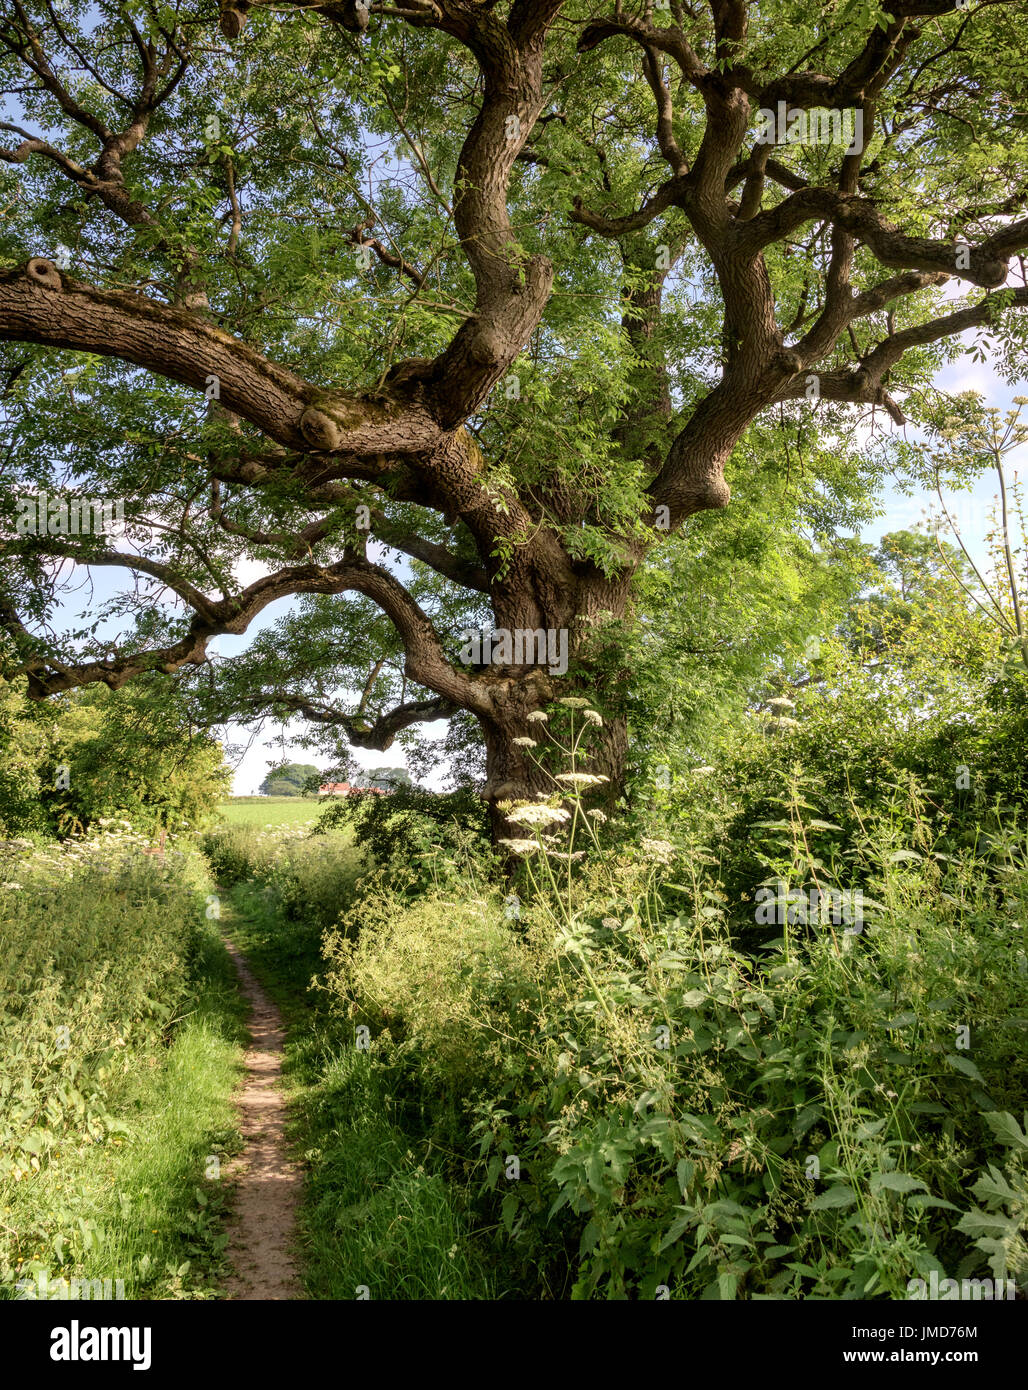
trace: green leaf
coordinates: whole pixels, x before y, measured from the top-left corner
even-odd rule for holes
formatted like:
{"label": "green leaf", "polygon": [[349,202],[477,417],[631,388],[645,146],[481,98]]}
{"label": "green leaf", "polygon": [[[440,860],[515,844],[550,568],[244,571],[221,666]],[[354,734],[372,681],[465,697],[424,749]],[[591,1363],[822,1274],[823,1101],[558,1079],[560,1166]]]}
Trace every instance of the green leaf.
{"label": "green leaf", "polygon": [[675,1219],[658,1246],[658,1253],[661,1253],[681,1238],[683,1234],[692,1223],[693,1215],[691,1211]]}
{"label": "green leaf", "polygon": [[870,1185],[871,1193],[876,1193],[884,1189],[901,1193],[906,1193],[921,1190],[927,1191],[927,1187],[924,1182],[907,1174],[898,1172],[885,1172],[872,1175]]}
{"label": "green leaf", "polygon": [[877,1120],[862,1123],[856,1131],[855,1138],[857,1142],[862,1142],[881,1131],[887,1123],[885,1117]]}
{"label": "green leaf", "polygon": [[1025,1129],[1021,1128],[1014,1116],[1008,1112],[993,1112],[984,1112],[982,1117],[999,1143],[1009,1147],[1028,1149],[1028,1134],[1024,1131],[1028,1130],[1028,1113],[1024,1115]]}
{"label": "green leaf", "polygon": [[680,1191],[684,1197],[694,1176],[696,1166],[694,1162],[683,1158],[678,1161],[676,1169],[676,1175]]}
{"label": "green leaf", "polygon": [[968,1058],[955,1054],[947,1054],[946,1061],[952,1068],[966,1075],[984,1086],[985,1082],[977,1066]]}
{"label": "green leaf", "polygon": [[843,1208],[853,1205],[857,1200],[856,1194],[852,1188],[846,1185],[836,1185],[816,1198],[812,1204],[811,1209],[816,1210]]}
{"label": "green leaf", "polygon": [[1002,1237],[1007,1234],[1016,1235],[1018,1228],[1018,1221],[1001,1215],[991,1214],[976,1208],[963,1216],[957,1224],[956,1229],[974,1238],[981,1237]]}

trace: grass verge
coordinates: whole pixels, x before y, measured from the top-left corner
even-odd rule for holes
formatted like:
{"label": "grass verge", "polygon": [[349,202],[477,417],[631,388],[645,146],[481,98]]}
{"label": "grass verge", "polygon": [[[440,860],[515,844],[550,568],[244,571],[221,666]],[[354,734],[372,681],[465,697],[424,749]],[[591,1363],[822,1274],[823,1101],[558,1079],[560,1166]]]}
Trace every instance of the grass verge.
{"label": "grass verge", "polygon": [[323,967],[319,930],[305,922],[288,920],[253,883],[237,883],[227,895],[226,916],[233,942],[245,952],[255,974],[283,1012],[288,1031],[284,1067],[293,1116],[290,1138],[305,1169],[304,1201],[300,1217],[307,1294],[314,1299],[493,1300],[505,1293],[459,1188],[439,1172],[417,1116],[395,1103],[387,1078],[370,1053],[359,1049],[352,1029],[328,1013],[323,993],[307,986]]}
{"label": "grass verge", "polygon": [[[220,1296],[224,1266],[226,1194],[218,1175],[222,1160],[240,1145],[232,1099],[241,1059],[245,1009],[215,923],[202,917],[204,883],[188,881],[197,868],[162,870],[150,860],[135,868],[73,869],[68,882],[62,935],[35,960],[33,941],[45,930],[28,867],[18,916],[8,921],[8,1045],[3,1063],[8,1082],[0,1109],[5,1138],[0,1173],[0,1299],[39,1298],[211,1299]],[[55,1020],[68,1018],[66,1052],[51,1047]],[[155,1019],[129,1007],[135,989]],[[40,968],[54,998],[34,985]],[[57,950],[63,950],[61,974],[50,973]]]}

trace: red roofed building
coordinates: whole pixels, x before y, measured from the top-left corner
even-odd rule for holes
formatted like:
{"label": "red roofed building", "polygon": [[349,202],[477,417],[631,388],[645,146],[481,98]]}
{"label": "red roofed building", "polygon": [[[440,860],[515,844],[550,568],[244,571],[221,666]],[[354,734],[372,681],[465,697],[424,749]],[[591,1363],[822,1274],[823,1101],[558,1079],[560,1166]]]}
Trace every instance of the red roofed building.
{"label": "red roofed building", "polygon": [[347,796],[353,794],[374,793],[372,794],[386,795],[390,794],[385,789],[377,787],[364,787],[352,785],[348,782],[327,782],[319,786],[319,795]]}

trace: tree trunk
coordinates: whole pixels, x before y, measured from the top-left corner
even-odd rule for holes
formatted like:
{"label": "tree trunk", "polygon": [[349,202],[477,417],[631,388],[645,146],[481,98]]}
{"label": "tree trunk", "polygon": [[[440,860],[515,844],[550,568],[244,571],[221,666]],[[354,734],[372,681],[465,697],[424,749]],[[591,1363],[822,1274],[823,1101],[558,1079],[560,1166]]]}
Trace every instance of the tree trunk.
{"label": "tree trunk", "polygon": [[[491,697],[488,714],[478,714],[486,746],[486,781],[480,794],[489,803],[493,840],[516,838],[525,831],[508,823],[498,803],[534,800],[541,794],[550,796],[562,789],[554,775],[571,771],[569,756],[549,753],[541,767],[542,755],[551,744],[550,722],[529,719],[546,705],[569,698],[586,701],[601,714],[602,724],[585,720],[580,708],[572,709],[576,734],[587,724],[574,768],[608,779],[601,786],[589,789],[588,802],[610,808],[623,792],[628,740],[625,702],[630,676],[616,657],[618,643],[608,646],[603,627],[609,620],[622,618],[628,606],[629,574],[613,581],[595,576],[560,596],[561,613],[535,619],[540,626],[569,626],[570,664],[566,675],[552,676],[539,669],[488,677]],[[534,739],[536,747],[519,744],[520,739]]]}
{"label": "tree trunk", "polygon": [[[499,803],[535,800],[540,794],[549,797],[561,790],[562,784],[555,780],[554,774],[571,771],[570,762],[563,758],[540,767],[538,757],[547,745],[546,724],[529,723],[517,714],[514,699],[509,720],[497,717],[483,723],[486,748],[487,780],[480,794],[488,802],[493,841],[518,838],[525,833],[523,829],[509,823]],[[590,726],[587,744],[588,756],[576,758],[576,770],[608,778],[600,787],[586,789],[586,799],[591,805],[611,807],[623,792],[627,749],[627,727],[624,717],[605,718],[602,727]],[[532,748],[517,744],[514,740],[524,737],[534,738],[538,747]],[[581,727],[580,711],[575,710],[575,730]]]}

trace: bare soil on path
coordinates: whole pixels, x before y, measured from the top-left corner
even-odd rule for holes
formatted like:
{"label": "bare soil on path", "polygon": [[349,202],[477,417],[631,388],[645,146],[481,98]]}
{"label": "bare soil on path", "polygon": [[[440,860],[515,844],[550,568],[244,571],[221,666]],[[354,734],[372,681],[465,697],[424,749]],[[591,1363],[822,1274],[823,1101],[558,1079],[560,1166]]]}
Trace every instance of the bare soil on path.
{"label": "bare soil on path", "polygon": [[295,1251],[296,1214],[301,1192],[302,1177],[298,1165],[289,1158],[286,1140],[287,1104],[281,1089],[282,1055],[285,1035],[281,1015],[252,973],[244,957],[229,940],[224,941],[239,976],[241,991],[252,1009],[248,1024],[253,1040],[245,1055],[245,1074],[236,1097],[245,1147],[241,1155],[226,1166],[225,1177],[236,1182],[233,1214],[228,1225],[229,1244],[225,1253],[235,1271],[226,1283],[230,1301],[292,1300],[302,1298]]}

